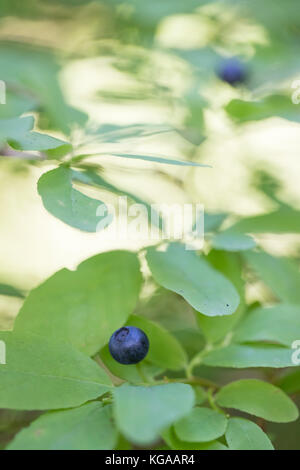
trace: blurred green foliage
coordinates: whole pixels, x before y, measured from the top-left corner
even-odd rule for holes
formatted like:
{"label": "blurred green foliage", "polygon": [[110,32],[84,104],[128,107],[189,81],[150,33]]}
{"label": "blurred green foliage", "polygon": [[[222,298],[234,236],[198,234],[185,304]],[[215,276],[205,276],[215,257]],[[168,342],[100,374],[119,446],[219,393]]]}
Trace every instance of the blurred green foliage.
{"label": "blurred green foliage", "polygon": [[[15,351],[6,373],[8,392],[0,392],[0,446],[11,448],[127,448],[133,445],[163,445],[173,449],[248,449],[272,449],[272,442],[277,449],[300,448],[294,437],[300,434],[297,404],[300,390],[299,369],[291,362],[292,340],[300,340],[300,269],[299,164],[298,145],[300,70],[300,3],[296,0],[219,0],[151,0],[29,0],[25,2],[0,0],[0,80],[4,81],[6,104],[0,104],[0,172],[3,200],[0,209],[9,229],[12,213],[4,193],[12,186],[19,205],[24,198],[26,222],[32,223],[31,211],[42,219],[27,256],[36,260],[34,249],[38,239],[49,260],[53,255],[56,274],[50,277],[39,271],[35,282],[27,284],[24,274],[47,261],[39,258],[26,272],[8,231],[2,243],[0,281],[0,328],[13,329],[15,316],[19,312],[13,332],[0,332]],[[150,202],[179,201],[205,202],[205,244],[201,257],[174,243],[164,252],[144,244],[132,247],[139,255],[118,250],[90,258],[95,253],[113,248],[107,243],[84,252],[83,246],[91,244],[97,228],[96,208],[101,201],[107,204],[120,194],[149,208]],[[114,363],[107,346],[110,334],[127,322],[145,329],[153,347],[139,369]],[[223,57],[239,57],[247,70],[247,81],[234,88],[220,80],[215,73]],[[73,244],[83,251],[67,258],[72,266],[89,257],[76,271],[60,270],[59,247]],[[22,185],[23,180],[34,187],[34,196],[28,199]],[[73,396],[63,374],[70,373],[75,384]],[[236,409],[228,421],[219,407]],[[46,229],[53,235],[55,250],[47,245]],[[88,232],[87,238],[72,238],[75,231]],[[85,402],[101,396],[103,406]],[[5,268],[6,257],[16,264],[11,270]],[[49,412],[48,410],[77,406],[74,410]],[[18,393],[8,391],[11,382],[20,388]],[[80,432],[71,432],[78,422],[84,422]],[[277,426],[266,421],[294,423]],[[48,361],[37,360],[41,350]],[[19,244],[26,258],[27,244]],[[30,409],[45,410],[41,417]],[[39,441],[36,428],[44,430]],[[30,377],[24,385],[23,372]],[[31,334],[40,336],[32,342]],[[139,272],[141,262],[143,283]]]}

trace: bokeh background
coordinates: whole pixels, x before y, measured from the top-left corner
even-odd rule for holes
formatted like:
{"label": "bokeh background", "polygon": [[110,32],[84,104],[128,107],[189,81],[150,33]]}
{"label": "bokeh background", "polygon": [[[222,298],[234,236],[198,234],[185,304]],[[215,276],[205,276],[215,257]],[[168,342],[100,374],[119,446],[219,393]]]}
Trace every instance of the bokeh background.
{"label": "bokeh background", "polygon": [[[280,204],[287,204],[297,209],[300,205],[300,105],[292,102],[294,80],[300,79],[300,3],[296,0],[232,1],[170,0],[66,0],[20,1],[0,0],[0,78],[7,84],[7,103],[0,106],[0,118],[8,118],[23,113],[36,115],[36,127],[58,137],[70,139],[79,153],[94,153],[113,148],[123,152],[155,154],[209,164],[212,168],[187,168],[102,156],[89,157],[85,162],[99,167],[107,181],[150,202],[201,202],[208,212],[229,213],[229,222],[241,216],[254,215],[274,210]],[[87,234],[69,227],[45,211],[35,186],[40,175],[55,166],[51,160],[12,153],[3,148],[0,160],[0,282],[14,285],[25,293],[62,267],[74,268],[80,261],[95,253],[121,247],[140,248],[145,241],[112,240],[105,233]],[[156,295],[156,305],[148,310],[180,336],[187,321],[193,328],[193,316],[188,311],[182,319],[181,303],[162,292]],[[271,253],[293,257],[299,268],[300,240],[297,234],[257,235],[261,245]],[[248,70],[247,84],[233,88],[217,78],[216,69],[223,57],[239,56]],[[300,426],[297,422],[287,426],[270,426],[267,432],[274,433],[277,448],[300,448]],[[0,323],[2,328],[10,328],[22,302],[20,298],[0,296]],[[113,144],[94,137],[99,129],[114,130],[123,125],[137,126],[138,131]],[[28,414],[6,413],[0,426],[3,444]],[[246,296],[249,303],[264,300],[270,295],[255,278],[247,284]],[[243,109],[234,109],[229,103],[235,100],[262,100],[262,105],[246,116]],[[230,381],[232,372],[226,372],[226,381]],[[89,188],[86,193],[93,195],[96,190]],[[270,103],[270,95],[278,98]]]}

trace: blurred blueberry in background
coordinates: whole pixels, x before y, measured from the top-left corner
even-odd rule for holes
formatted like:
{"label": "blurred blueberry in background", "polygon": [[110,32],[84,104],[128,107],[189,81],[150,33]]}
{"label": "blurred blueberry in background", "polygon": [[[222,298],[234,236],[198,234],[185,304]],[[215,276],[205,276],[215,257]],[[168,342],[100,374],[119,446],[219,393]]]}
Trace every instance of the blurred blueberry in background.
{"label": "blurred blueberry in background", "polygon": [[217,70],[217,74],[220,79],[228,83],[233,86],[239,83],[245,82],[247,77],[247,71],[245,65],[237,58],[233,57],[233,58],[224,59],[218,67]]}

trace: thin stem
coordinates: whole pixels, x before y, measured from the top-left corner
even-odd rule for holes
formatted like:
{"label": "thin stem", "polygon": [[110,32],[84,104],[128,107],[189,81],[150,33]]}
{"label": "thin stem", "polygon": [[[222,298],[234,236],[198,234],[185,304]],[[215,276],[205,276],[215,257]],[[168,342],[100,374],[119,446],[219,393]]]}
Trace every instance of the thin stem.
{"label": "thin stem", "polygon": [[174,379],[166,378],[162,381],[156,381],[156,384],[165,383],[184,383],[192,385],[197,385],[216,390],[217,390],[221,387],[219,385],[207,379],[194,376],[193,377],[187,378],[178,378]]}
{"label": "thin stem", "polygon": [[225,337],[221,343],[216,345],[216,344],[207,343],[205,347],[198,353],[193,358],[188,365],[186,369],[186,374],[188,378],[192,377],[193,375],[193,369],[197,366],[201,364],[203,357],[213,350],[220,349],[227,346],[231,343],[233,335],[232,331],[225,336]]}
{"label": "thin stem", "polygon": [[149,383],[149,381],[144,372],[142,368],[141,363],[137,363],[136,366],[137,371],[142,380],[143,383]]}
{"label": "thin stem", "polygon": [[227,415],[220,407],[219,408],[215,402],[213,394],[213,390],[211,389],[209,389],[207,394],[207,398],[210,405],[213,410],[217,411],[217,412],[225,415],[226,417]]}
{"label": "thin stem", "polygon": [[191,385],[199,385],[207,388],[211,388],[215,390],[217,390],[221,387],[219,385],[207,379],[193,376],[195,377],[193,377],[189,379],[183,379],[183,383],[184,382]]}
{"label": "thin stem", "polygon": [[207,345],[198,353],[192,359],[188,365],[186,369],[186,375],[188,379],[192,378],[193,376],[193,371],[195,367],[201,364],[203,358],[207,353],[213,349],[213,347],[211,344],[207,343]]}

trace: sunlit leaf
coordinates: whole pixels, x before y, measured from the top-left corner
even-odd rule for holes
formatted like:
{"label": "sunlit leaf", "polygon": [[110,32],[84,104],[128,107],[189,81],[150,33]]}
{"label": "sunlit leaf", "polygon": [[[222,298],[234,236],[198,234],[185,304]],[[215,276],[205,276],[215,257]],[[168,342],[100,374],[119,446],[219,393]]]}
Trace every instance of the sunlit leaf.
{"label": "sunlit leaf", "polygon": [[178,293],[184,297],[195,309],[208,316],[230,315],[235,311],[239,304],[239,296],[236,290],[229,280],[219,272],[212,268],[210,264],[202,257],[191,251],[185,249],[184,245],[173,243],[168,246],[166,251],[160,251],[152,247],[147,250],[147,260],[151,271],[155,280],[164,287]]}
{"label": "sunlit leaf", "polygon": [[215,235],[212,240],[212,244],[215,249],[228,251],[231,252],[235,252],[249,250],[256,246],[255,240],[248,235],[228,230],[229,231],[220,232]]}
{"label": "sunlit leaf", "polygon": [[249,264],[259,276],[273,292],[276,297],[287,303],[300,304],[300,273],[296,264],[290,259],[282,257],[276,257],[264,252],[247,251],[243,253],[243,255]]}
{"label": "sunlit leaf", "polygon": [[[99,226],[99,222],[104,219],[108,221],[107,226],[111,220],[111,216],[107,212],[107,208],[102,201],[87,196],[73,187],[74,173],[68,168],[61,166],[42,175],[38,182],[38,191],[42,199],[45,208],[53,215],[62,221],[71,226],[78,229],[89,232],[96,232]],[[99,207],[104,208],[100,215],[96,215],[99,213]]]}
{"label": "sunlit leaf", "polygon": [[[211,165],[202,164],[195,162],[183,160],[177,160],[158,156],[146,155],[139,155],[127,153],[118,153],[106,152],[105,155],[109,155],[115,157],[121,157],[130,159],[134,159],[147,161],[165,164],[184,166],[201,167],[205,167],[209,168],[210,166]],[[101,153],[97,154],[101,156]]]}
{"label": "sunlit leaf", "polygon": [[65,100],[59,82],[58,77],[60,69],[53,54],[49,48],[37,47],[31,45],[26,41],[21,44],[15,41],[11,41],[2,43],[0,50],[0,67],[2,71],[1,77],[6,83],[11,84],[20,94],[33,99],[36,103],[35,107],[46,120],[49,128],[59,129],[68,136],[74,124],[83,126],[87,119],[87,115],[83,112],[69,106]]}
{"label": "sunlit leaf", "polygon": [[212,232],[218,230],[221,225],[222,225],[223,221],[227,218],[227,214],[223,213],[209,213],[205,211],[204,216],[204,228],[205,232]]}
{"label": "sunlit leaf", "polygon": [[[148,220],[155,225],[160,226],[162,223],[162,219],[159,213],[154,210],[153,206],[147,202],[131,192],[119,188],[105,180],[105,179],[94,171],[89,169],[84,171],[72,171],[72,177],[75,182],[79,182],[88,185],[107,190],[120,196],[127,197],[129,198],[129,203],[133,202],[138,204],[142,204],[147,210]],[[153,214],[155,215],[153,218]]]}
{"label": "sunlit leaf", "polygon": [[34,120],[32,116],[25,117],[19,117],[7,119],[0,119],[0,140],[3,144],[6,142],[14,148],[21,150],[35,150],[39,151],[59,148],[64,147],[66,151],[70,151],[72,147],[67,142],[48,135],[32,131],[34,124]]}
{"label": "sunlit leaf", "polygon": [[290,96],[278,95],[273,94],[259,101],[244,101],[236,99],[231,101],[226,107],[226,111],[231,117],[240,122],[255,121],[270,118],[276,116],[292,121],[299,122],[299,115],[297,107],[292,101]]}
{"label": "sunlit leaf", "polygon": [[300,233],[300,212],[288,206],[281,206],[278,210],[264,214],[245,218],[239,220],[227,230],[242,233]]}
{"label": "sunlit leaf", "polygon": [[10,285],[0,283],[0,295],[10,296],[14,297],[18,297],[22,298],[25,296],[23,292],[16,288]]}

